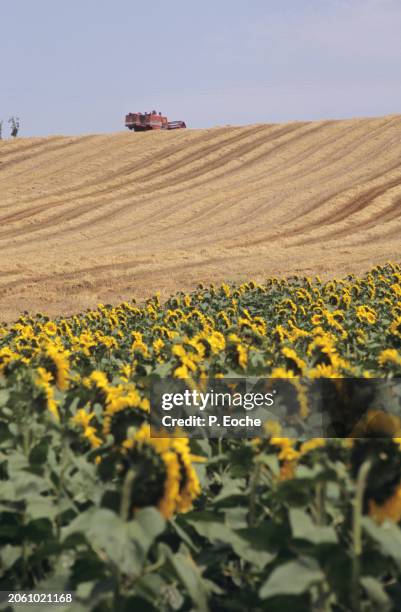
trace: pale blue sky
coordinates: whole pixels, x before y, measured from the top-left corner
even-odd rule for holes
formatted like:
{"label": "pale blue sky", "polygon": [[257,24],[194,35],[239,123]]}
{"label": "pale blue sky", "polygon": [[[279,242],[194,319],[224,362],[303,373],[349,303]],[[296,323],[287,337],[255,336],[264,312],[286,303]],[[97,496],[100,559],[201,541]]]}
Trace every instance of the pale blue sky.
{"label": "pale blue sky", "polygon": [[150,2],[131,0],[0,0],[0,119],[6,120],[12,113],[21,116],[22,135],[73,134],[122,130],[125,112],[155,108],[166,113],[170,119],[184,119],[191,128],[229,124],[378,115],[401,112],[401,0],[196,0],[154,0]]}

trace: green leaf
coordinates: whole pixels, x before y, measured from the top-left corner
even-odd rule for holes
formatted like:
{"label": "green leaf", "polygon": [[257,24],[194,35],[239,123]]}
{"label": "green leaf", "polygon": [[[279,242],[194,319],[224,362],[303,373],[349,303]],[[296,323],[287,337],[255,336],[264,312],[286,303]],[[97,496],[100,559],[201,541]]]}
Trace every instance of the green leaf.
{"label": "green leaf", "polygon": [[168,363],[157,363],[153,369],[152,374],[160,376],[160,378],[164,378],[170,374],[172,370],[172,366],[171,362],[166,362]]}
{"label": "green leaf", "polygon": [[243,489],[241,489],[241,485],[244,481],[237,479],[233,479],[229,478],[224,484],[219,494],[215,496],[213,501],[216,504],[226,500],[234,496],[243,495],[244,493]]}
{"label": "green leaf", "polygon": [[15,500],[27,500],[30,496],[42,494],[48,489],[48,483],[42,478],[24,470],[14,473],[12,479],[15,489]]}
{"label": "green leaf", "polygon": [[378,609],[382,612],[386,612],[392,608],[392,604],[381,583],[375,578],[370,576],[366,576],[361,578],[361,583],[363,587],[366,591],[371,601],[375,603]]}
{"label": "green leaf", "polygon": [[225,509],[224,508],[225,522],[231,529],[242,529],[247,527],[247,518],[249,511],[249,507],[244,507],[239,506]]}
{"label": "green leaf", "polygon": [[261,455],[257,456],[256,460],[254,461],[257,463],[261,463],[265,465],[270,469],[273,474],[277,476],[279,474],[280,468],[279,461],[277,455],[273,454],[262,453]]}
{"label": "green leaf", "polygon": [[106,577],[106,565],[91,551],[86,551],[81,553],[74,563],[71,572],[71,585],[75,590],[80,584],[80,594],[83,598],[88,595],[85,595],[86,590],[90,590],[92,588],[94,581],[101,579]]}
{"label": "green leaf", "polygon": [[315,560],[305,557],[300,558],[286,563],[276,568],[271,574],[265,583],[261,587],[259,594],[262,599],[273,597],[277,595],[299,595],[309,590],[315,584],[322,582],[325,576]]}
{"label": "green leaf", "polygon": [[144,557],[146,557],[149,549],[156,537],[162,533],[165,527],[165,521],[160,513],[154,507],[148,507],[140,510],[136,513],[135,520],[128,523],[127,531],[130,536],[136,539],[140,546]]}
{"label": "green leaf", "polygon": [[42,439],[39,443],[32,448],[29,454],[29,463],[33,466],[40,466],[44,464],[47,460],[47,456],[49,443],[47,439]]}
{"label": "green leaf", "polygon": [[53,527],[51,521],[47,518],[42,517],[31,521],[22,528],[23,537],[31,541],[39,544],[43,542],[47,544],[54,539],[53,532]]}
{"label": "green leaf", "polygon": [[165,523],[159,512],[153,508],[146,508],[138,512],[135,519],[128,523],[124,521],[116,514],[110,510],[102,508],[92,508],[74,519],[70,525],[62,530],[62,538],[64,542],[73,533],[82,533],[93,550],[106,562],[118,567],[120,571],[132,577],[139,574],[145,561],[149,548],[155,539],[163,530]]}
{"label": "green leaf", "polygon": [[8,462],[8,470],[10,478],[12,478],[16,475],[22,470],[29,468],[29,464],[27,459],[25,455],[18,451],[14,451],[9,455]]}
{"label": "green leaf", "polygon": [[189,536],[184,529],[180,526],[179,522],[179,518],[177,519],[170,519],[170,525],[176,532],[178,536],[188,547],[190,549],[194,552],[199,552],[199,548],[197,547]]}
{"label": "green leaf", "polygon": [[171,550],[167,546],[163,545],[163,549],[181,583],[182,583],[189,595],[193,603],[193,609],[199,612],[209,612],[209,609],[207,601],[207,591],[199,569],[189,554],[187,555],[180,553],[173,554]]}
{"label": "green leaf", "polygon": [[[156,606],[159,599],[165,590],[174,588],[171,582],[171,574],[168,574],[169,583],[166,582],[159,573],[153,572],[143,574],[136,582],[135,585],[136,585],[135,592],[146,600],[154,602]],[[161,544],[158,547],[161,556],[165,558],[165,545]]]}
{"label": "green leaf", "polygon": [[83,457],[71,457],[73,464],[78,468],[73,474],[68,476],[68,482],[69,490],[73,493],[75,501],[82,503],[89,501],[97,503],[100,501],[101,492],[95,466],[87,461],[87,459]]}
{"label": "green leaf", "polygon": [[195,519],[186,521],[201,535],[213,543],[221,542],[231,547],[238,556],[262,569],[265,565],[273,560],[274,555],[266,550],[262,550],[252,547],[250,540],[241,537],[234,531],[224,524],[219,522],[204,521]]}
{"label": "green leaf", "polygon": [[295,538],[307,540],[314,544],[333,544],[337,543],[337,535],[333,527],[327,526],[319,526],[313,523],[311,518],[304,510],[296,508],[290,508],[289,513],[290,522],[294,539]]}
{"label": "green leaf", "polygon": [[27,499],[26,506],[26,513],[28,517],[32,519],[45,518],[53,519],[58,514],[60,509],[55,506],[51,497],[49,496],[42,496],[38,495]]}
{"label": "green leaf", "polygon": [[401,570],[401,530],[395,523],[388,521],[379,526],[371,519],[365,516],[362,520],[362,526],[368,534],[378,545],[381,551],[384,555],[389,556],[395,561]]}
{"label": "green leaf", "polygon": [[259,526],[236,530],[237,534],[242,538],[248,541],[251,546],[257,550],[262,548],[271,552],[281,549],[284,543],[290,539],[290,531],[286,523],[282,522],[275,522],[271,520],[265,520]]}
{"label": "green leaf", "polygon": [[298,465],[296,469],[295,476],[298,479],[308,480],[315,479],[323,472],[323,468],[320,464],[316,464],[310,467],[303,465]]}
{"label": "green leaf", "polygon": [[310,503],[311,493],[313,486],[313,481],[308,479],[303,479],[293,478],[295,479],[286,480],[279,483],[277,490],[277,499],[288,506],[301,506],[303,507]]}
{"label": "green leaf", "polygon": [[15,493],[15,487],[12,481],[8,480],[9,481],[3,481],[1,482],[0,493],[0,500],[4,501],[11,502],[15,501],[16,498]]}
{"label": "green leaf", "polygon": [[10,396],[10,392],[6,389],[0,389],[0,408],[6,406],[6,405],[8,402]]}
{"label": "green leaf", "polygon": [[17,559],[21,556],[21,546],[13,546],[7,544],[0,549],[0,571],[2,572],[12,567]]}

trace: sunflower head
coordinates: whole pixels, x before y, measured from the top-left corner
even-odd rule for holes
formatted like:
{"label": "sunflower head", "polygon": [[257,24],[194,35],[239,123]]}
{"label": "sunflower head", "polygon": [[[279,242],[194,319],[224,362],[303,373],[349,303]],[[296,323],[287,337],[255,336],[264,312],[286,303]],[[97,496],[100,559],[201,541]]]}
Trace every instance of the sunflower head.
{"label": "sunflower head", "polygon": [[364,510],[368,512],[369,506],[369,501],[372,500],[377,504],[381,505],[395,493],[401,481],[401,455],[398,444],[390,438],[385,439],[381,438],[374,439],[358,439],[354,442],[351,453],[351,474],[356,480],[360,468],[365,461],[370,460],[371,464],[366,485],[364,501]]}

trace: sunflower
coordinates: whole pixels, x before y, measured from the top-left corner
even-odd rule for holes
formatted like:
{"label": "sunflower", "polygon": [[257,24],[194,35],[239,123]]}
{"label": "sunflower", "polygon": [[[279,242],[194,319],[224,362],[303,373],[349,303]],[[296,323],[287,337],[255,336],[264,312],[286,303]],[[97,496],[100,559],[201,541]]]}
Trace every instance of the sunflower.
{"label": "sunflower", "polygon": [[45,349],[45,356],[47,369],[51,372],[55,379],[57,387],[61,390],[64,390],[68,388],[69,364],[69,355],[67,351],[61,351],[51,344],[48,344]]}
{"label": "sunflower", "polygon": [[56,335],[57,333],[57,327],[56,323],[52,321],[48,321],[43,327],[43,330],[47,335],[52,336]]}
{"label": "sunflower", "polygon": [[0,373],[3,373],[8,365],[9,364],[14,361],[17,361],[21,359],[20,355],[7,346],[4,346],[6,347],[0,349]]}
{"label": "sunflower", "polygon": [[279,480],[285,480],[291,479],[294,477],[296,468],[300,453],[293,448],[293,441],[286,438],[271,438],[270,443],[274,446],[279,448],[278,458],[280,462],[280,467]]}
{"label": "sunflower", "polygon": [[363,305],[356,307],[356,316],[359,321],[363,323],[364,322],[369,323],[367,324],[373,325],[377,320],[377,315],[376,311],[368,306],[364,305]]}
{"label": "sunflower", "polygon": [[360,438],[387,438],[397,436],[401,436],[401,421],[399,417],[379,410],[369,410],[367,414],[359,421],[351,433],[351,437]]}
{"label": "sunflower", "polygon": [[308,378],[335,378],[333,379],[339,378],[340,375],[338,373],[333,367],[332,365],[322,364],[317,364],[313,369],[308,370],[307,374]]}
{"label": "sunflower", "polygon": [[390,333],[394,336],[401,338],[401,315],[394,320],[392,322],[389,328]]}
{"label": "sunflower", "polygon": [[286,364],[288,368],[293,370],[295,374],[301,374],[306,366],[306,362],[298,356],[295,350],[291,348],[287,347],[283,347],[282,351],[281,351],[286,360]]}
{"label": "sunflower", "polygon": [[329,304],[335,307],[338,307],[340,303],[340,299],[338,295],[336,293],[332,292],[330,292],[327,297]]}
{"label": "sunflower", "polygon": [[300,451],[300,455],[304,455],[318,448],[320,448],[326,445],[326,439],[322,438],[313,438],[301,444]]}
{"label": "sunflower", "polygon": [[397,297],[401,297],[401,284],[399,283],[395,283],[391,285],[391,288]]}
{"label": "sunflower", "polygon": [[97,429],[90,424],[91,420],[94,418],[95,414],[94,412],[88,412],[84,409],[79,409],[71,420],[75,424],[81,426],[83,430],[83,435],[90,443],[92,448],[98,448],[102,443],[102,439],[98,437],[97,433]]}
{"label": "sunflower", "polygon": [[401,365],[401,354],[395,349],[384,349],[380,354],[378,360],[380,366],[382,367],[389,363],[396,365]]}
{"label": "sunflower", "polygon": [[109,386],[107,393],[106,402],[103,419],[103,431],[104,435],[112,434],[114,438],[115,443],[119,444],[126,437],[128,428],[132,426],[138,426],[142,424],[146,414],[150,409],[148,398],[142,398],[135,386],[129,382],[127,385]]}
{"label": "sunflower", "polygon": [[373,518],[380,521],[386,518],[396,517],[399,501],[398,493],[401,485],[401,454],[397,442],[390,438],[381,438],[369,439],[355,439],[352,446],[351,455],[351,475],[356,478],[363,463],[368,460],[372,463],[368,475],[364,498],[364,511],[371,514]]}
{"label": "sunflower", "polygon": [[54,395],[53,388],[51,384],[53,377],[46,369],[42,367],[38,367],[35,374],[34,380],[36,385],[40,391],[45,400],[47,408],[56,420],[56,421],[60,421],[60,417],[58,407],[58,402],[54,399]]}
{"label": "sunflower", "polygon": [[[201,492],[200,484],[196,473],[192,465],[193,461],[203,461],[204,459],[191,454],[188,439],[184,438],[151,438],[149,424],[145,424],[133,435],[124,441],[122,446],[127,458],[134,462],[135,467],[138,463],[151,462],[158,467],[156,481],[154,476],[155,470],[146,474],[146,470],[141,470],[143,481],[137,478],[133,488],[132,502],[135,507],[140,507],[144,505],[149,505],[149,498],[156,505],[163,516],[168,519],[177,512],[186,512],[191,508],[194,500]],[[146,481],[151,475],[152,479],[149,487],[145,487]]]}
{"label": "sunflower", "polygon": [[401,485],[398,486],[393,495],[386,500],[382,504],[378,504],[374,499],[369,500],[369,514],[376,522],[380,524],[387,520],[397,523],[401,520]]}
{"label": "sunflower", "polygon": [[203,458],[192,456],[190,450],[188,440],[187,438],[177,438],[172,440],[172,445],[177,455],[180,464],[181,472],[181,479],[178,498],[177,499],[177,512],[187,512],[192,506],[193,501],[201,492],[199,480],[196,472],[192,464],[193,461],[202,461]]}
{"label": "sunflower", "polygon": [[210,349],[213,354],[217,354],[225,349],[226,344],[223,334],[217,331],[213,331],[211,334],[207,335],[205,339],[210,348]]}
{"label": "sunflower", "polygon": [[237,348],[238,364],[241,368],[245,370],[247,366],[248,360],[248,353],[247,348],[240,344],[238,344],[236,348]]}
{"label": "sunflower", "polygon": [[189,377],[189,371],[186,365],[180,365],[182,366],[178,366],[174,371],[174,377],[180,379],[188,379]]}
{"label": "sunflower", "polygon": [[295,378],[295,375],[292,370],[287,370],[286,368],[278,367],[273,369],[270,375],[271,378],[286,379],[291,378]]}

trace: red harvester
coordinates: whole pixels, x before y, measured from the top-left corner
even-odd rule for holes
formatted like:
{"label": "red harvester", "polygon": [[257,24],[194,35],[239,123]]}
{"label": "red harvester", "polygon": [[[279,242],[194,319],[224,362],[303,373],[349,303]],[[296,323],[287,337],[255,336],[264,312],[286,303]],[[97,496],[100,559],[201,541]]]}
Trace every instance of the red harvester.
{"label": "red harvester", "polygon": [[174,129],[186,128],[186,125],[184,121],[173,121],[169,122],[165,116],[153,110],[148,113],[130,113],[126,115],[125,121],[125,125],[128,129],[136,131],[143,131],[163,129],[171,130]]}

